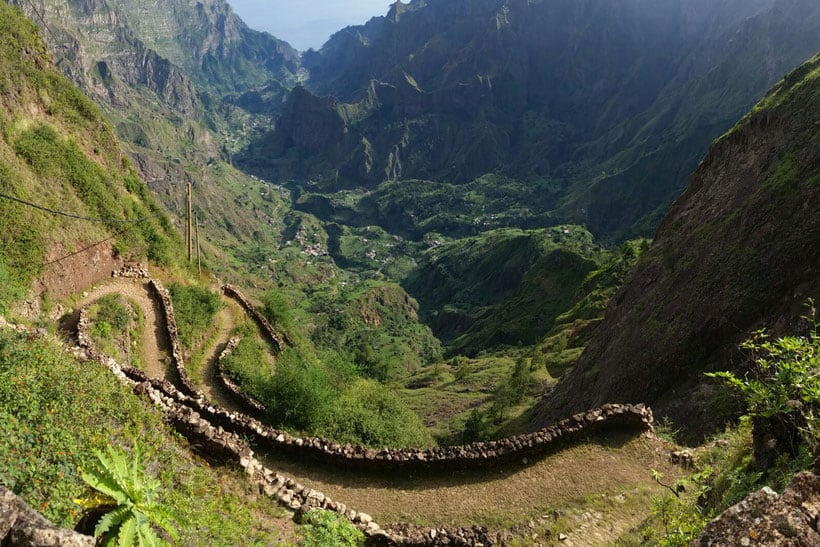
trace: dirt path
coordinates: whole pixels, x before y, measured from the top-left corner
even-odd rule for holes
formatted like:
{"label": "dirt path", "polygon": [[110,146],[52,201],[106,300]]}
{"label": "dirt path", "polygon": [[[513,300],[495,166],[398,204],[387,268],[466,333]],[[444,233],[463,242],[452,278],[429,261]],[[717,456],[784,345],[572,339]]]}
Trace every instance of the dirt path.
{"label": "dirt path", "polygon": [[114,278],[84,294],[78,308],[92,303],[102,297],[111,294],[118,294],[131,301],[140,308],[143,319],[143,329],[140,334],[139,349],[139,358],[144,371],[151,377],[164,378],[166,375],[170,343],[169,342],[165,322],[157,301],[150,296],[150,289],[148,283],[143,280],[134,280],[119,278]]}
{"label": "dirt path", "polygon": [[[406,473],[367,473],[333,468],[275,454],[259,454],[268,466],[359,511],[371,514],[379,523],[408,522],[430,525],[470,526],[479,523],[491,529],[515,528],[534,545],[553,543],[544,538],[546,532],[567,534],[561,545],[590,545],[611,544],[625,531],[639,525],[650,511],[653,496],[662,493],[662,488],[652,480],[652,468],[673,480],[681,472],[668,462],[670,447],[658,440],[632,434],[611,433],[594,437],[534,461],[466,472],[414,475]],[[89,292],[80,303],[85,305],[107,294],[121,294],[139,306],[145,319],[140,355],[147,372],[152,376],[163,377],[167,343],[164,320],[146,285],[137,281],[115,279]],[[207,362],[197,380],[201,388],[211,400],[231,411],[238,410],[233,402],[220,391],[215,380],[216,360],[244,311],[230,299],[224,299],[225,305],[216,318],[218,325]]]}
{"label": "dirt path", "polygon": [[225,348],[232,332],[236,326],[236,317],[245,312],[231,299],[223,298],[223,307],[218,313],[215,319],[218,326],[216,335],[212,339],[212,347],[208,350],[208,358],[202,371],[195,380],[198,385],[199,389],[203,391],[209,400],[216,403],[223,408],[231,412],[241,412],[242,410],[234,401],[221,387],[217,376],[218,372],[217,363],[220,355]]}
{"label": "dirt path", "polygon": [[[505,528],[524,523],[544,521],[543,517],[559,509],[562,515],[561,532],[575,536],[576,546],[582,536],[590,533],[591,544],[610,543],[626,530],[640,523],[648,514],[652,495],[662,491],[652,479],[651,469],[657,469],[670,478],[679,474],[668,461],[668,452],[658,440],[626,434],[609,434],[567,448],[537,461],[475,471],[417,476],[402,474],[381,475],[330,469],[301,461],[292,461],[269,454],[264,458],[267,464],[300,482],[352,507],[370,514],[380,523],[406,521],[430,525],[470,525],[481,523],[491,528]],[[599,522],[593,531],[585,522],[593,509]]]}

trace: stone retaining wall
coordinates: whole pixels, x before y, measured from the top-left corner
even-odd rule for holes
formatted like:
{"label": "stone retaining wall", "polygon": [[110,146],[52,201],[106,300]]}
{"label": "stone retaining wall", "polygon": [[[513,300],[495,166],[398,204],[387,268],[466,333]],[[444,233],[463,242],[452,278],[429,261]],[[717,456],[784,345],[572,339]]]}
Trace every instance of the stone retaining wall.
{"label": "stone retaining wall", "polygon": [[[155,386],[167,395],[192,408],[214,424],[251,439],[264,448],[288,453],[301,459],[308,458],[337,466],[350,468],[395,470],[408,468],[423,469],[468,469],[539,456],[563,443],[602,429],[624,428],[635,431],[653,431],[652,411],[643,405],[609,404],[571,417],[538,431],[488,442],[478,442],[467,445],[420,449],[412,448],[388,448],[378,449],[339,443],[323,438],[294,436],[285,431],[272,428],[247,415],[228,412],[207,402],[206,398],[189,379],[182,359],[171,297],[161,284],[149,277],[149,282],[160,300],[173,352],[173,357],[180,380],[180,388],[187,397],[180,399],[172,385],[164,381]],[[236,288],[226,284],[222,290],[238,299],[253,316],[262,316]]]}
{"label": "stone retaining wall", "polygon": [[[494,545],[484,528],[432,528],[398,524],[384,531],[367,515],[355,511],[262,466],[242,439],[248,438],[263,448],[289,454],[301,460],[307,458],[332,466],[370,471],[432,471],[458,469],[479,469],[540,456],[566,443],[596,431],[627,428],[632,431],[653,431],[652,411],[644,405],[610,404],[579,414],[538,431],[494,441],[473,443],[469,445],[420,449],[408,448],[385,448],[380,450],[347,444],[343,445],[321,438],[292,436],[288,432],[271,428],[245,414],[229,412],[210,403],[188,378],[180,348],[173,307],[168,291],[159,282],[149,278],[149,284],[160,301],[172,349],[172,356],[181,384],[180,390],[165,379],[148,378],[144,371],[119,365],[113,360],[94,351],[87,334],[88,320],[82,310],[78,328],[78,339],[87,356],[107,366],[118,377],[136,386],[136,391],[147,396],[165,410],[174,426],[193,443],[205,446],[207,454],[219,454],[238,463],[256,482],[260,490],[293,510],[304,510],[319,507],[343,514],[368,535],[369,542],[376,545]],[[260,314],[235,290],[226,286],[226,294],[230,291],[255,316]]]}
{"label": "stone retaining wall", "polygon": [[[237,300],[242,306],[255,320],[260,326],[266,335],[273,344],[276,352],[281,352],[284,347],[284,343],[282,337],[276,332],[262,313],[258,311],[242,293],[236,288],[231,285],[227,284],[222,287],[224,294]],[[291,340],[287,339],[288,345],[293,345]]]}
{"label": "stone retaining wall", "polygon": [[217,369],[216,377],[220,382],[225,391],[229,393],[237,403],[247,410],[249,414],[257,416],[262,415],[267,411],[266,407],[260,402],[251,397],[242,391],[240,387],[230,378],[225,373],[223,362],[235,349],[242,340],[238,337],[232,337],[218,357],[216,365]]}
{"label": "stone retaining wall", "polygon": [[148,282],[150,287],[157,297],[165,320],[165,327],[168,335],[171,348],[171,362],[176,372],[180,387],[185,393],[193,397],[205,397],[190,379],[187,373],[182,352],[182,347],[179,338],[173,305],[169,291],[163,286],[161,282],[149,277]]}

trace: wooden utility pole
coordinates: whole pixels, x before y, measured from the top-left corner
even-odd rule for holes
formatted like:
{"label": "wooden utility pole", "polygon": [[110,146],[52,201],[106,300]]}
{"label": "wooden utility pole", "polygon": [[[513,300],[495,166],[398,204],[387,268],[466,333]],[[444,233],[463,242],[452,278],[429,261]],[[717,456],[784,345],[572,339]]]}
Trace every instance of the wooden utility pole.
{"label": "wooden utility pole", "polygon": [[187,185],[187,223],[186,238],[188,261],[191,262],[193,257],[193,245],[192,222],[192,185],[189,181]]}
{"label": "wooden utility pole", "polygon": [[196,246],[196,253],[198,268],[198,274],[201,278],[201,256],[200,243],[198,231],[198,218],[195,214],[194,219],[195,232]]}

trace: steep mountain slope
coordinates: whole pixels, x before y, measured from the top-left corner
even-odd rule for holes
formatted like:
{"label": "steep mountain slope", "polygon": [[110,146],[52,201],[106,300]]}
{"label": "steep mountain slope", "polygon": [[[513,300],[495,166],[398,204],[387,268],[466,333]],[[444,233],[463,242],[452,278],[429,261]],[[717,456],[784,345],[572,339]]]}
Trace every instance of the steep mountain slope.
{"label": "steep mountain slope", "polygon": [[421,307],[426,313],[425,320],[454,353],[471,354],[502,345],[530,345],[550,330],[557,316],[568,309],[587,275],[598,268],[601,251],[593,244],[591,235],[579,226],[538,230],[499,229],[432,248],[423,255],[418,267],[410,273],[404,284],[410,294],[419,295]]}
{"label": "steep mountain slope", "polygon": [[224,0],[150,0],[111,0],[110,5],[116,9],[125,22],[146,45],[185,71],[202,90],[214,90],[219,96],[232,92],[243,93],[277,81],[285,88],[293,85],[298,68],[298,53],[287,43],[268,34],[249,29]]}
{"label": "steep mountain slope", "polygon": [[817,51],[820,7],[811,0],[648,2],[641,0],[524,2],[508,0],[417,1],[393,4],[387,16],[336,33],[319,52],[306,52],[302,63],[310,74],[305,90],[294,91],[275,130],[252,145],[241,158],[245,165],[271,178],[290,179],[310,192],[332,192],[341,188],[376,187],[386,180],[416,178],[460,185],[492,171],[510,176],[505,189],[519,195],[514,204],[557,213],[556,222],[584,223],[597,235],[613,240],[635,232],[649,233],[713,138],[729,128],[782,74]]}
{"label": "steep mountain slope", "polygon": [[703,371],[731,368],[742,370],[747,363],[735,348],[755,329],[770,325],[776,331],[798,328],[806,299],[820,297],[820,192],[820,120],[820,56],[815,58],[786,76],[734,129],[715,143],[696,171],[686,192],[677,200],[661,224],[651,250],[644,255],[627,286],[613,299],[605,318],[573,370],[542,403],[538,415],[539,422],[605,401],[644,401],[654,406],[658,414],[668,414],[676,425],[696,434],[720,424],[722,418],[715,386],[705,380]]}
{"label": "steep mountain slope", "polygon": [[[128,2],[62,0],[14,1],[39,26],[59,68],[99,105],[108,117],[143,179],[147,182],[154,195],[178,220],[184,216],[186,183],[194,184],[195,210],[203,227],[206,257],[218,257],[222,264],[233,264],[232,255],[243,253],[245,245],[278,246],[278,234],[259,228],[273,223],[274,212],[287,206],[277,191],[269,190],[249,196],[248,184],[259,185],[229,165],[231,149],[254,122],[246,112],[221,102],[218,93],[248,88],[265,79],[282,66],[255,62],[269,44],[280,44],[270,36],[260,38],[237,20],[225,2],[214,2],[197,8],[195,3],[151,4],[150,18],[143,12],[144,3]],[[172,63],[164,54],[182,59],[183,65]],[[276,51],[271,51],[271,60],[278,59]],[[207,81],[204,88],[198,82]]]}
{"label": "steep mountain slope", "polygon": [[[166,217],[154,203],[120,148],[111,128],[96,107],[55,68],[34,26],[18,10],[3,3],[0,7],[0,142],[0,278],[0,309],[29,294],[34,280],[46,276],[58,282],[62,277],[82,279],[88,284],[97,276],[111,274],[104,266],[118,255],[140,259],[148,257],[160,264],[175,264],[179,245],[177,237]],[[51,290],[50,296],[61,296],[59,285],[46,282],[37,286],[38,291]],[[58,214],[53,211],[107,221],[90,221]]]}

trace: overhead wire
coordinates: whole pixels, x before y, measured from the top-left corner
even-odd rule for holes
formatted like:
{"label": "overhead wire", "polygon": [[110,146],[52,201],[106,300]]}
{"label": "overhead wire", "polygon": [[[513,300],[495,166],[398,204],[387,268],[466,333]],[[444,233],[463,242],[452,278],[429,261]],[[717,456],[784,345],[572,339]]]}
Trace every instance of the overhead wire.
{"label": "overhead wire", "polygon": [[87,217],[53,209],[12,196],[0,192],[0,198],[6,199],[30,207],[53,214],[79,220],[98,223],[117,224],[127,224],[128,226],[104,239],[96,242],[81,249],[43,264],[47,267],[87,251],[97,246],[117,238],[135,227],[139,224],[148,220],[162,216],[162,212],[137,219],[114,219]]}
{"label": "overhead wire", "polygon": [[99,223],[122,223],[133,224],[140,223],[148,219],[162,216],[162,212],[137,219],[119,219],[101,218],[87,217],[83,216],[56,210],[40,205],[12,196],[0,192],[0,198],[6,199],[12,201],[34,208],[53,214],[75,219]]}

